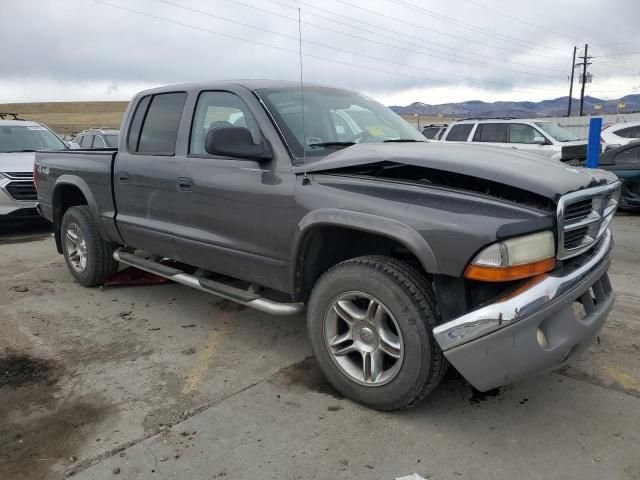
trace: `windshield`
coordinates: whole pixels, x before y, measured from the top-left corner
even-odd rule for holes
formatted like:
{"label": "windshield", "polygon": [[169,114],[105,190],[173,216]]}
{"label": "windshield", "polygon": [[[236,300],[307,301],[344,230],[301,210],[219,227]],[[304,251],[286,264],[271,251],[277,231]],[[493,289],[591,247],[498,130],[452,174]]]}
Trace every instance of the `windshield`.
{"label": "windshield", "polygon": [[119,135],[115,134],[108,134],[104,136],[108,148],[117,148],[118,146],[118,141]]}
{"label": "windshield", "polygon": [[568,130],[556,123],[548,122],[536,122],[536,125],[557,141],[561,142],[565,142],[578,140],[577,136],[576,136]]}
{"label": "windshield", "polygon": [[393,141],[426,141],[424,136],[391,110],[369,98],[353,92],[327,87],[304,87],[304,133],[300,88],[261,89],[257,90],[298,159],[304,157],[322,157],[340,148],[345,148],[355,143],[378,143]]}
{"label": "windshield", "polygon": [[0,153],[27,151],[63,149],[67,148],[63,141],[46,128],[42,126],[14,126],[0,125]]}

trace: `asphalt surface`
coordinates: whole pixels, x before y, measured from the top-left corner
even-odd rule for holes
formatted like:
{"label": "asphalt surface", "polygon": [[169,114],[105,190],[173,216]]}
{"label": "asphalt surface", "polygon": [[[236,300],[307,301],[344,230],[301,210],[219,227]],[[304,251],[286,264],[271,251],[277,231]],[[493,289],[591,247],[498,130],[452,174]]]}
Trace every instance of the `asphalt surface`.
{"label": "asphalt surface", "polygon": [[406,412],[382,413],[368,410],[340,397],[319,374],[310,355],[302,317],[284,318],[271,317],[175,284],[86,289],[74,283],[45,226],[0,228],[0,412],[0,479],[60,479],[68,475],[81,479],[345,479],[352,478],[391,479],[413,473],[432,479],[527,479],[531,478],[640,479],[640,215],[619,215],[613,224],[616,247],[611,273],[618,300],[597,344],[567,368],[480,396],[452,371],[440,387],[419,406]]}

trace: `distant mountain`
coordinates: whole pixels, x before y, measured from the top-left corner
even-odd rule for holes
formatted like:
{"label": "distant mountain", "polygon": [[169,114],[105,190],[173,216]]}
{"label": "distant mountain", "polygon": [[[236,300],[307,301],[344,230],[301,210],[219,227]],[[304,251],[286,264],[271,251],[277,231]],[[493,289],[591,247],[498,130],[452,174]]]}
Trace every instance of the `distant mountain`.
{"label": "distant mountain", "polygon": [[[455,103],[432,105],[416,102],[406,106],[390,106],[392,110],[399,114],[406,115],[416,114],[434,116],[440,113],[447,117],[501,117],[532,118],[562,116],[567,114],[568,96],[537,102],[515,102],[501,101],[489,103],[477,100]],[[631,94],[616,100],[604,100],[589,96],[585,96],[584,103],[584,112],[590,114],[595,112],[594,105],[599,104],[603,107],[598,113],[603,114],[616,113],[616,105],[621,101],[625,103],[624,113],[628,113],[640,111],[640,94]],[[572,113],[577,114],[579,107],[579,99],[572,99]]]}

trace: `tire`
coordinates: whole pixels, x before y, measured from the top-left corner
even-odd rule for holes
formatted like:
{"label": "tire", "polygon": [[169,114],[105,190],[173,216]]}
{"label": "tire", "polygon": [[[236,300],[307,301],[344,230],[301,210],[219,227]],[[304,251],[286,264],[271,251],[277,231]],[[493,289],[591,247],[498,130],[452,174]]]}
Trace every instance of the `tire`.
{"label": "tire", "polygon": [[[412,407],[423,399],[439,384],[447,369],[447,363],[432,334],[432,329],[439,323],[434,292],[424,276],[407,264],[392,258],[379,256],[363,256],[337,264],[321,276],[314,287],[308,304],[307,325],[311,346],[320,368],[333,387],[349,399],[376,410],[392,410]],[[365,368],[365,356],[368,360],[369,368]],[[343,343],[340,339],[352,337]],[[370,311],[379,313],[367,316]]]}
{"label": "tire", "polygon": [[103,284],[106,278],[118,270],[118,262],[113,259],[114,245],[103,240],[97,230],[95,221],[88,207],[83,205],[70,207],[64,214],[61,224],[61,238],[64,256],[67,267],[76,280],[82,285],[88,287],[94,287]]}

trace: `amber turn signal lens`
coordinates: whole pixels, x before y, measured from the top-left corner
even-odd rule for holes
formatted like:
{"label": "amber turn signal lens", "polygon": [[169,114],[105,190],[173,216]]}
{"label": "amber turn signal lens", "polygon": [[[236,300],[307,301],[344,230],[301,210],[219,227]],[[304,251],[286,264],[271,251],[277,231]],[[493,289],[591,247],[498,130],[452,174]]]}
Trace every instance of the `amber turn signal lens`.
{"label": "amber turn signal lens", "polygon": [[469,279],[482,281],[495,282],[502,282],[522,279],[537,275],[555,269],[555,258],[549,258],[532,263],[519,265],[508,267],[491,267],[474,265],[472,264],[468,266],[465,272],[465,277]]}

